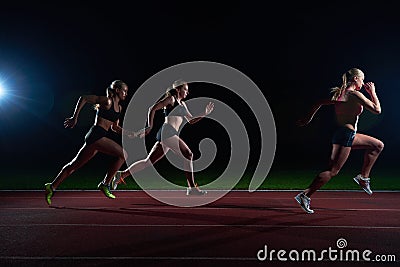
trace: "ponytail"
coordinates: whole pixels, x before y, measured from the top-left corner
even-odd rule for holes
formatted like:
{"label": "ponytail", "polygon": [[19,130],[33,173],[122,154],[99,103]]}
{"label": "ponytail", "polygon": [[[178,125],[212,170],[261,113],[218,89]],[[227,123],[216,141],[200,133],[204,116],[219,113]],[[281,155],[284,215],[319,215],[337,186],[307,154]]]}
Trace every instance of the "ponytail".
{"label": "ponytail", "polygon": [[350,85],[354,77],[359,77],[364,74],[363,73],[362,71],[356,68],[352,68],[342,75],[342,85],[339,87],[335,87],[331,88],[331,93],[333,93],[331,100],[338,100],[341,95],[346,88]]}
{"label": "ponytail", "polygon": [[[121,87],[127,84],[126,83],[120,80],[116,80],[112,82],[111,85],[106,88],[106,96],[109,97],[113,97],[115,95],[115,91],[117,88],[119,89],[123,88]],[[95,104],[94,107],[95,110],[98,110],[100,106],[99,104]]]}
{"label": "ponytail", "polygon": [[337,87],[331,88],[331,93],[333,93],[331,100],[335,100],[336,101],[341,96],[342,92],[346,89],[347,85],[347,80],[346,73],[342,75],[342,83],[341,87]]}
{"label": "ponytail", "polygon": [[172,96],[176,97],[177,93],[177,89],[180,89],[184,84],[185,86],[186,82],[180,79],[173,82],[172,86],[168,87],[164,96],[155,103],[158,103],[162,101],[171,96]]}

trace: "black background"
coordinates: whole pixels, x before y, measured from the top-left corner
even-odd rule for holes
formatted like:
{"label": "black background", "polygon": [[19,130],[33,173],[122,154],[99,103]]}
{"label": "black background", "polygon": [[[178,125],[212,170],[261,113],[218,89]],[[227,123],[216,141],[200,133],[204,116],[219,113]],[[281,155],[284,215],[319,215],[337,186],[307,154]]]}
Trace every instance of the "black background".
{"label": "black background", "polygon": [[[93,122],[95,112],[88,106],[82,111],[77,127],[71,130],[62,128],[64,118],[71,116],[78,97],[83,94],[103,94],[112,80],[120,79],[128,83],[130,97],[141,84],[156,73],[168,67],[185,62],[202,60],[223,63],[241,71],[254,81],[264,94],[272,110],[275,119],[277,135],[277,147],[273,169],[285,169],[326,165],[330,151],[330,139],[334,124],[333,107],[323,107],[309,127],[301,128],[295,127],[295,121],[305,113],[314,101],[322,97],[329,97],[329,88],[340,85],[342,74],[350,68],[359,67],[366,73],[366,81],[374,81],[384,111],[378,116],[364,112],[360,119],[359,130],[385,141],[385,149],[377,165],[395,167],[399,146],[397,101],[399,96],[400,21],[394,1],[375,1],[371,3],[363,1],[337,1],[331,2],[283,1],[269,4],[251,1],[145,1],[128,3],[115,1],[74,3],[57,1],[28,3],[16,2],[2,4],[0,11],[0,78],[9,93],[0,102],[0,144],[3,167],[20,168],[59,168],[74,157],[81,145],[85,134]],[[245,121],[250,134],[252,150],[250,166],[257,164],[260,138],[256,121],[247,106],[227,89],[208,84],[193,84],[190,88],[190,98],[203,96],[216,98],[233,107]],[[229,155],[229,144],[218,138],[225,137],[223,128],[206,119],[186,129],[182,135],[198,158],[198,142],[202,136],[211,136],[218,145],[218,161],[222,166]],[[150,148],[153,143],[153,132],[146,140]],[[157,117],[157,124],[163,120],[161,112]],[[357,163],[358,157],[350,164]]]}

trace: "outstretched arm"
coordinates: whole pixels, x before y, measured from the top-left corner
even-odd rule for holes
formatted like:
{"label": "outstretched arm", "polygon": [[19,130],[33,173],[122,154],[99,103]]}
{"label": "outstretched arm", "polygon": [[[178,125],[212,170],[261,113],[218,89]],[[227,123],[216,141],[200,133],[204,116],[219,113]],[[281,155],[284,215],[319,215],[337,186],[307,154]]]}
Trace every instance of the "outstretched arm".
{"label": "outstretched arm", "polygon": [[120,126],[119,124],[119,120],[118,120],[111,125],[111,129],[115,132],[121,135],[125,135],[129,137],[130,138],[134,138],[139,136],[140,132],[136,132],[127,130]]}
{"label": "outstretched arm", "polygon": [[188,110],[188,109],[185,103],[183,102],[181,103],[185,106],[187,113],[187,115],[185,116],[189,123],[192,124],[196,123],[206,116],[210,114],[213,110],[214,108],[214,104],[213,102],[209,102],[206,107],[204,113],[202,113],[194,117]]}
{"label": "outstretched arm", "polygon": [[64,124],[65,128],[72,128],[76,125],[78,118],[80,112],[85,104],[88,103],[93,104],[108,105],[109,100],[106,96],[88,95],[82,95],[84,96],[80,96],[75,107],[73,114],[73,116],[65,119]]}
{"label": "outstretched arm", "polygon": [[302,126],[304,126],[310,123],[314,116],[321,107],[321,106],[326,105],[331,105],[336,103],[337,101],[332,100],[328,99],[321,99],[314,104],[309,112],[304,118],[300,119],[297,121],[297,125]]}

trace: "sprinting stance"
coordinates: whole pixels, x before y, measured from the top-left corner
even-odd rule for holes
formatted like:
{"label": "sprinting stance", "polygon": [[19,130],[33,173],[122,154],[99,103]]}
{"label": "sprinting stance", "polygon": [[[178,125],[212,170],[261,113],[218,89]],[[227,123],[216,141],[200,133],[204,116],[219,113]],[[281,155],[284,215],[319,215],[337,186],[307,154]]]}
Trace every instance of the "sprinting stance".
{"label": "sprinting stance", "polygon": [[[342,75],[343,84],[339,87],[332,88],[333,96],[331,100],[321,100],[314,105],[306,118],[298,121],[300,126],[307,125],[321,106],[334,104],[337,122],[337,128],[332,139],[332,149],[329,167],[324,171],[318,174],[309,187],[295,197],[295,199],[300,205],[302,209],[308,213],[314,212],[310,207],[311,195],[324,185],[333,177],[337,175],[346,161],[352,149],[365,149],[364,161],[360,174],[353,178],[356,183],[360,185],[363,190],[371,196],[372,192],[370,188],[370,175],[371,169],[384,147],[383,142],[373,137],[363,134],[357,132],[357,125],[359,116],[362,112],[364,107],[371,112],[377,114],[381,114],[381,109],[380,102],[376,93],[374,82],[368,82],[364,84],[364,73],[360,70],[356,68],[352,68]],[[360,92],[363,85],[370,97],[370,99]]]}
{"label": "sprinting stance", "polygon": [[208,193],[204,190],[200,190],[195,181],[193,171],[193,155],[190,149],[182,139],[178,135],[179,129],[186,120],[191,124],[195,123],[212,112],[215,105],[211,102],[206,106],[204,114],[195,117],[192,116],[183,100],[186,98],[189,92],[188,85],[186,82],[179,80],[174,82],[171,90],[168,89],[164,98],[149,108],[148,117],[148,126],[141,135],[142,137],[148,134],[152,129],[154,116],[156,111],[162,109],[164,110],[165,119],[164,123],[158,131],[156,137],[156,142],[147,157],[132,164],[128,168],[123,171],[118,171],[115,176],[112,182],[113,189],[116,189],[119,183],[124,182],[124,179],[130,175],[144,169],[149,166],[154,164],[159,160],[170,150],[181,156],[184,161],[184,168],[188,186],[187,191],[187,195],[194,195],[192,194],[202,195]]}
{"label": "sprinting stance", "polygon": [[120,145],[110,138],[111,131],[121,134],[125,134],[131,137],[135,137],[136,133],[126,131],[118,125],[122,107],[119,102],[125,100],[128,91],[128,87],[123,81],[115,80],[111,84],[106,91],[106,96],[88,95],[84,95],[80,97],[77,103],[72,117],[66,118],[64,124],[65,128],[73,128],[77,123],[79,113],[86,103],[94,104],[97,111],[94,124],[85,136],[85,142],[74,159],[63,167],[60,172],[51,183],[45,183],[45,197],[48,204],[51,205],[51,199],[58,186],[70,175],[85,164],[99,152],[113,156],[116,158],[109,168],[103,181],[98,184],[98,188],[109,198],[114,199],[115,197],[110,190],[110,184],[113,177],[117,171],[123,164],[125,160],[126,153]]}

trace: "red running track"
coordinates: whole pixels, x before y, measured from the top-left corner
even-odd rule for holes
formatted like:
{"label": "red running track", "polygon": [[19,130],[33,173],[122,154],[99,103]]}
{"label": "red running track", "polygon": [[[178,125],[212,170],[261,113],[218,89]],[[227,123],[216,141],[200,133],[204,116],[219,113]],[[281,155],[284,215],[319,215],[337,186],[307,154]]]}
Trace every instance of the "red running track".
{"label": "red running track", "polygon": [[[53,197],[53,206],[47,207],[43,192],[0,191],[0,238],[1,242],[0,257],[0,266],[208,266],[343,266],[346,254],[352,266],[399,266],[400,258],[400,192],[378,192],[370,196],[362,192],[337,192],[321,191],[314,194],[311,204],[316,213],[306,215],[293,198],[297,192],[285,192],[275,191],[250,193],[242,191],[230,192],[222,198],[208,205],[191,208],[177,207],[158,202],[141,191],[118,191],[116,200],[106,199],[99,191],[60,191]],[[171,192],[171,197],[185,197],[183,192]],[[371,262],[364,261],[361,254],[367,250],[372,252],[366,256]],[[266,260],[259,261],[257,253]],[[297,262],[297,256],[300,260],[303,254],[305,260]],[[389,262],[381,263],[377,259],[384,259]],[[286,254],[277,255],[279,250]],[[209,198],[214,192],[209,192]],[[341,243],[336,242],[342,238]]]}

